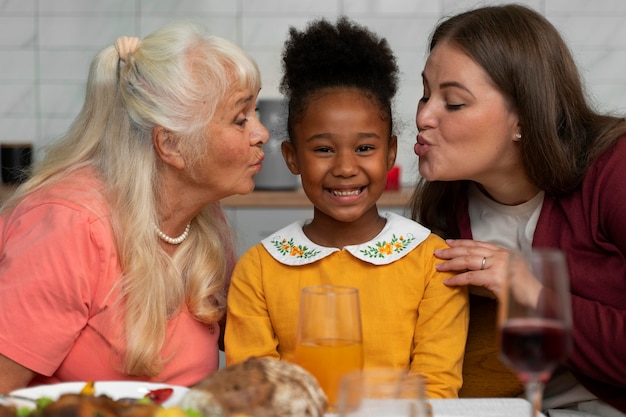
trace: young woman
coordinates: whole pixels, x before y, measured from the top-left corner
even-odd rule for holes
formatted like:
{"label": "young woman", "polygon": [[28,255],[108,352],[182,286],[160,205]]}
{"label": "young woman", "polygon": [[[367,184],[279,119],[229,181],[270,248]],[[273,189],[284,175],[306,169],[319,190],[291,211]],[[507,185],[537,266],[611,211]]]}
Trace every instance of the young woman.
{"label": "young woman", "polygon": [[[566,406],[580,402],[580,410],[603,405],[593,401],[596,397],[626,412],[626,300],[626,121],[622,118],[597,113],[587,101],[575,63],[565,43],[555,28],[543,17],[531,9],[516,4],[480,8],[449,18],[435,29],[430,44],[430,53],[423,71],[424,94],[419,103],[416,118],[419,132],[415,149],[422,178],[415,193],[413,217],[446,238],[462,239],[449,241],[451,248],[434,252],[441,260],[437,270],[461,272],[445,282],[452,287],[471,285],[484,289],[499,297],[507,276],[509,255],[513,249],[527,254],[534,247],[555,247],[565,251],[569,266],[573,320],[573,350],[565,366],[547,386],[545,406]],[[510,282],[519,301],[531,305],[537,303],[542,288],[523,263]]]}

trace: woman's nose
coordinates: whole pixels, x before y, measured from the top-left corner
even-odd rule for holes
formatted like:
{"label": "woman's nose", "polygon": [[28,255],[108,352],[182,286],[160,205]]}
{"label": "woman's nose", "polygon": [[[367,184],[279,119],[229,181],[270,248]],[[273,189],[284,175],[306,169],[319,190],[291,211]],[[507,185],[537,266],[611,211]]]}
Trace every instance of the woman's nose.
{"label": "woman's nose", "polygon": [[417,107],[416,116],[416,125],[418,130],[422,130],[436,126],[436,121],[432,106],[429,106],[429,102],[420,102]]}
{"label": "woman's nose", "polygon": [[263,145],[268,142],[270,135],[269,130],[261,123],[259,119],[256,119],[256,125],[251,133],[251,140],[253,145],[259,146]]}

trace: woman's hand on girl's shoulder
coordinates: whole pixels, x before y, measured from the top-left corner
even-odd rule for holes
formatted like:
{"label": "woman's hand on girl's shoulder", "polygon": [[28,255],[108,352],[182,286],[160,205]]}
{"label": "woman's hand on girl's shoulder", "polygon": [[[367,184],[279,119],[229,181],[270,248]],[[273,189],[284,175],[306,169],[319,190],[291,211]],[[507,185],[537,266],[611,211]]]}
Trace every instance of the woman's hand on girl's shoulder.
{"label": "woman's hand on girl's shoulder", "polygon": [[438,271],[455,271],[459,273],[443,282],[448,286],[467,286],[482,287],[490,291],[500,300],[508,285],[511,285],[511,293],[519,303],[530,306],[536,305],[542,288],[541,284],[533,275],[523,257],[509,250],[490,243],[465,239],[447,240],[449,248],[436,250],[434,253],[436,257],[445,261],[436,265]]}
{"label": "woman's hand on girl's shoulder", "polygon": [[445,240],[450,247],[434,251],[436,257],[445,261],[436,265],[437,271],[454,271],[458,274],[445,280],[445,284],[451,286],[471,286],[484,288],[495,295],[499,299],[501,298],[509,271],[509,262],[511,251],[490,243],[465,239]]}

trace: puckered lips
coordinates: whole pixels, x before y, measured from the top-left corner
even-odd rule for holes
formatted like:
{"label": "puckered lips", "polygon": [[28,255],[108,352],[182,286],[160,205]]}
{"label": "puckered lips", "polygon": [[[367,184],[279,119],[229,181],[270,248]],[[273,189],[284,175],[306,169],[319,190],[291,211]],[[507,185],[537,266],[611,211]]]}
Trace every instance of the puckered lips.
{"label": "puckered lips", "polygon": [[427,152],[431,145],[428,141],[424,139],[424,137],[420,134],[421,135],[417,135],[416,143],[414,146],[414,151],[417,156],[422,156]]}
{"label": "puckered lips", "polygon": [[252,166],[257,168],[260,171],[262,168],[262,163],[265,157],[263,152],[262,152],[256,162]]}

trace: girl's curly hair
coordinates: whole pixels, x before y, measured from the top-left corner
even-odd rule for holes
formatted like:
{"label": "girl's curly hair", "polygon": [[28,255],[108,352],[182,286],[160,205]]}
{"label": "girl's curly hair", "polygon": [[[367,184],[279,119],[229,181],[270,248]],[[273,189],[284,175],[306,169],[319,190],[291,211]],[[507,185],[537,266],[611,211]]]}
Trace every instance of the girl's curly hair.
{"label": "girl's curly hair", "polygon": [[280,85],[280,92],[289,99],[288,133],[292,137],[292,127],[300,118],[311,98],[318,92],[324,89],[336,87],[346,87],[360,89],[377,101],[385,118],[392,122],[392,100],[398,89],[399,72],[396,59],[386,40],[378,36],[366,28],[351,21],[346,17],[340,17],[335,25],[322,18],[309,23],[304,31],[299,31],[292,26],[289,31],[289,37],[285,43],[282,55],[283,76]]}

